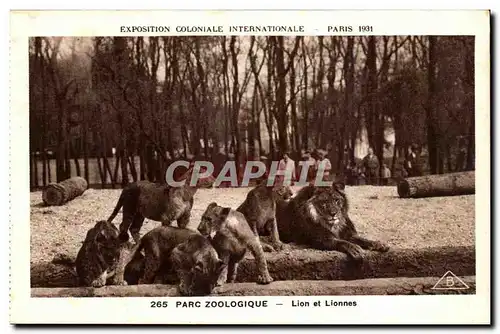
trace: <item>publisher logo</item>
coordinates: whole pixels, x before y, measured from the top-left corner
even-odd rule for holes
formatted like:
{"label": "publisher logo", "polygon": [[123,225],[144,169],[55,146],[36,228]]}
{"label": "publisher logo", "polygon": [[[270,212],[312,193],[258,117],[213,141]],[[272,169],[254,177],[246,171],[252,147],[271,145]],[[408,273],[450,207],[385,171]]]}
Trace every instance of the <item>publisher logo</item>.
{"label": "publisher logo", "polygon": [[432,289],[437,290],[462,290],[469,289],[469,286],[458,277],[450,271],[447,271],[438,281],[432,288]]}

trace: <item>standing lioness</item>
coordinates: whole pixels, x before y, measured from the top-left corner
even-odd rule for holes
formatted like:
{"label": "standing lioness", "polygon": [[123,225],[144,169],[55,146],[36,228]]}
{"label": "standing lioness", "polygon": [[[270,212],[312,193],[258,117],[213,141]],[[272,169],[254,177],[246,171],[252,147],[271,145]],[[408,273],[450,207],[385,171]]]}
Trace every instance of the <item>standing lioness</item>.
{"label": "standing lioness", "polygon": [[259,236],[254,234],[242,213],[226,207],[219,206],[216,202],[211,202],[203,214],[201,221],[198,227],[198,231],[203,235],[211,238],[213,245],[222,261],[227,265],[219,278],[218,284],[221,285],[227,282],[231,283],[235,281],[239,262],[243,259],[248,248],[256,260],[258,275],[256,280],[258,284],[270,284],[273,280],[269,273],[263,249],[260,243]]}
{"label": "standing lioness", "polygon": [[281,185],[271,186],[267,186],[266,182],[262,182],[249,192],[244,202],[238,207],[236,211],[241,212],[244,216],[251,229],[256,236],[263,235],[267,233],[271,235],[272,245],[266,243],[261,241],[262,246],[265,251],[273,251],[282,249],[283,246],[280,240],[276,219],[276,201],[287,200],[294,194],[288,186]]}
{"label": "standing lioness", "polygon": [[197,189],[196,187],[183,186],[179,187],[171,187],[165,184],[159,184],[147,181],[140,181],[130,184],[123,188],[122,192],[114,210],[107,221],[110,222],[116,217],[121,207],[123,207],[123,218],[119,228],[120,232],[120,238],[123,242],[128,240],[128,229],[137,244],[140,238],[139,233],[145,218],[161,222],[163,226],[168,226],[176,219],[178,227],[185,228],[189,222],[193,203],[193,198]]}

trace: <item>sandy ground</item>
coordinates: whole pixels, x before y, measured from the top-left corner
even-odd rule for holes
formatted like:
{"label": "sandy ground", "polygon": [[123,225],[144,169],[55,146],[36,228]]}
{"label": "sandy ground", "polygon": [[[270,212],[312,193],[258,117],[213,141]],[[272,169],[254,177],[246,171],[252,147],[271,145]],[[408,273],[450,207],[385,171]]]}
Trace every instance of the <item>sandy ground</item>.
{"label": "sandy ground", "polygon": [[[421,199],[401,199],[397,197],[396,187],[382,187],[361,186],[345,188],[350,202],[350,214],[360,234],[387,243],[393,248],[417,248],[443,246],[474,246],[474,201],[475,195],[448,197],[441,197]],[[83,195],[60,207],[43,207],[41,192],[31,192],[31,263],[51,260],[56,253],[63,253],[76,255],[88,229],[92,227],[97,220],[107,219],[115,205],[121,190],[103,190],[89,189]],[[249,188],[226,188],[224,189],[200,189],[195,196],[195,202],[189,227],[196,228],[203,212],[209,203],[214,201],[221,205],[235,208],[244,201]],[[141,232],[143,234],[159,225],[157,221],[146,221]],[[121,213],[113,220],[117,224],[121,223]]]}

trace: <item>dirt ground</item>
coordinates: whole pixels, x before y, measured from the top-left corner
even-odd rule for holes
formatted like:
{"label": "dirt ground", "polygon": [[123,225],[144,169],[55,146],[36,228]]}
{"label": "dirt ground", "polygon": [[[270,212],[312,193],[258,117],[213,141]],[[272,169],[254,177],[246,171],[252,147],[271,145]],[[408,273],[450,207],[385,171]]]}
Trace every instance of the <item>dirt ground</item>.
{"label": "dirt ground", "polygon": [[[360,234],[387,243],[393,248],[418,248],[448,246],[474,246],[475,217],[474,208],[475,195],[415,199],[398,199],[396,187],[357,186],[345,188],[350,202],[350,214]],[[31,192],[31,263],[51,260],[56,253],[76,255],[88,229],[92,227],[97,220],[107,219],[116,204],[121,190],[105,190],[89,189],[83,195],[60,207],[45,207],[42,203],[42,192]],[[220,189],[201,189],[196,193],[191,223],[188,227],[196,228],[203,212],[209,203],[214,201],[221,205],[235,208],[244,201],[248,188],[222,188]],[[146,221],[141,232],[143,234],[159,225],[157,221]],[[121,221],[121,212],[113,221],[118,225]]]}

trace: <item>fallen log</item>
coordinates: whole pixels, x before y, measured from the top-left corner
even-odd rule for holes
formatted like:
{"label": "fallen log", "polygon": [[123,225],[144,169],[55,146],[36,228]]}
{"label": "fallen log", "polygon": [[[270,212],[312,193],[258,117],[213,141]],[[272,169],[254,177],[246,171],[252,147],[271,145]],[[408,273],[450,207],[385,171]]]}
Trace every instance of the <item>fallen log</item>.
{"label": "fallen log", "polygon": [[74,287],[78,286],[78,278],[75,270],[71,267],[59,264],[55,264],[50,262],[41,262],[43,263],[32,264],[31,267],[30,277],[31,281],[30,283],[31,287]]}
{"label": "fallen log", "polygon": [[[356,264],[343,253],[332,251],[322,251],[310,249],[266,253],[266,257],[270,274],[277,281],[302,280],[348,280],[374,278],[441,276],[448,271],[460,276],[466,276],[475,275],[475,248],[471,247],[438,247],[419,249],[393,249],[386,253],[367,252],[365,260],[362,264]],[[73,287],[78,286],[74,270],[62,265],[44,262],[31,265],[31,287]],[[255,282],[257,273],[254,258],[245,258],[238,267],[237,282]]]}
{"label": "fallen log", "polygon": [[430,175],[418,177],[412,177],[400,180],[398,183],[397,188],[398,194],[400,198],[419,198],[426,197],[449,196],[472,194],[475,193],[475,171],[469,171],[467,172],[463,172],[435,175]]}
{"label": "fallen log", "polygon": [[42,193],[42,199],[45,205],[50,206],[59,206],[64,204],[83,194],[87,190],[88,186],[87,182],[84,178],[80,177],[73,177],[58,183],[51,183],[45,187]]}
{"label": "fallen log", "polygon": [[[358,295],[415,295],[438,294],[475,294],[475,276],[458,277],[467,287],[460,289],[432,289],[441,277],[426,277],[408,278],[404,277],[380,279],[368,279],[348,281],[277,281],[267,285],[259,285],[255,283],[236,283],[226,284],[213,290],[212,296],[305,296],[320,295],[327,296],[341,295],[345,296]],[[60,298],[69,297],[156,297],[179,296],[176,286],[156,284],[154,285],[110,286],[99,288],[31,288],[31,297],[41,298],[46,297],[56,297]]]}

